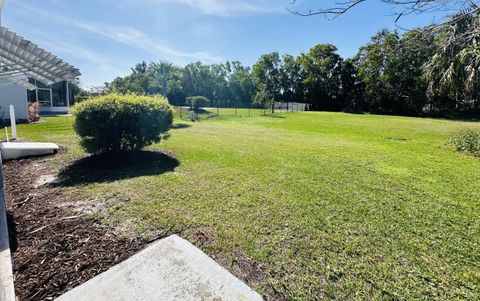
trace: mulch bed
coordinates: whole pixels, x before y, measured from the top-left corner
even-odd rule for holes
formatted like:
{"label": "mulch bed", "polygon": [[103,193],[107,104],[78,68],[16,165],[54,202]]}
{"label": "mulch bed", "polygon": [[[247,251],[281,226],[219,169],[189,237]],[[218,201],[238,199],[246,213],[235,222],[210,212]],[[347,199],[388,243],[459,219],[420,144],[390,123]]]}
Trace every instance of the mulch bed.
{"label": "mulch bed", "polygon": [[60,188],[50,185],[43,185],[37,188],[35,183],[40,175],[48,171],[42,170],[42,164],[36,164],[34,158],[16,161],[5,162],[3,167],[12,254],[16,293],[20,301],[27,300],[52,300],[69,290],[83,283],[143,249],[147,243],[137,238],[127,239],[117,237],[111,229],[99,225],[90,217],[72,209],[72,199]]}

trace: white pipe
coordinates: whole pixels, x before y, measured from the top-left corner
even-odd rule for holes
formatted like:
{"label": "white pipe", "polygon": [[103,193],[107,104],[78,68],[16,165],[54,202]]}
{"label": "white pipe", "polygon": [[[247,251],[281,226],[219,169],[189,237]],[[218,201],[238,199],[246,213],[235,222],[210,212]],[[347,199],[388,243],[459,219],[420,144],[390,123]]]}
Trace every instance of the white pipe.
{"label": "white pipe", "polygon": [[14,106],[12,105],[10,105],[9,108],[10,113],[11,129],[12,140],[16,140],[17,139],[16,122]]}
{"label": "white pipe", "polygon": [[6,140],[8,144],[9,141],[8,128],[6,125],[5,129],[6,135]]}

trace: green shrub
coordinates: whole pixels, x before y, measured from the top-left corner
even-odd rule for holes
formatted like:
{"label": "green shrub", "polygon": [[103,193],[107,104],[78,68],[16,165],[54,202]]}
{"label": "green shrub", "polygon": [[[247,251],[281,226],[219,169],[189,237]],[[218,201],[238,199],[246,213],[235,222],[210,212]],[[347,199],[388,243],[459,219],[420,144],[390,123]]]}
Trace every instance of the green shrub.
{"label": "green shrub", "polygon": [[452,137],[452,142],[455,147],[457,151],[466,152],[480,157],[480,130],[468,128],[459,131]]}
{"label": "green shrub", "polygon": [[112,93],[107,95],[94,97],[87,100],[74,106],[72,112],[75,118],[74,124],[74,128],[81,139],[81,145],[88,153],[96,153],[117,152],[134,150],[138,150],[153,143],[158,143],[161,139],[166,137],[168,131],[173,121],[173,109],[169,104],[166,98],[161,97],[137,96],[132,94],[128,95],[124,95]]}
{"label": "green shrub", "polygon": [[210,101],[208,98],[201,96],[191,96],[186,98],[187,104],[191,106],[189,107],[195,111],[198,111],[202,108],[206,107],[210,105]]}

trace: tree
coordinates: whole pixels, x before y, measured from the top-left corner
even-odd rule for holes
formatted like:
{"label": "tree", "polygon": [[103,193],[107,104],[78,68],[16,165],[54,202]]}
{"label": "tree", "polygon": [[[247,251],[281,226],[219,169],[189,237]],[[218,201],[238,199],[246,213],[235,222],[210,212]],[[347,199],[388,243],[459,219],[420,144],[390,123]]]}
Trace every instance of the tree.
{"label": "tree", "polygon": [[[277,52],[262,55],[259,59],[253,66],[253,76],[255,83],[258,87],[257,94],[261,93],[255,97],[256,103],[260,103],[265,104],[271,101],[271,100],[276,101],[280,100],[281,96],[281,60],[279,55]],[[263,101],[259,101],[260,98]]]}
{"label": "tree", "polygon": [[428,32],[421,30],[410,31],[401,36],[395,31],[382,30],[375,35],[368,44],[362,47],[356,57],[359,76],[365,87],[365,99],[371,112],[387,114],[418,115],[422,114],[427,101],[426,94],[426,84],[422,77],[423,66],[433,54],[432,39]]}
{"label": "tree", "polygon": [[168,82],[168,93],[167,97],[170,103],[176,105],[181,105],[185,104],[186,95],[182,85],[183,79],[183,68],[175,66],[173,66],[170,72],[170,78]]}
{"label": "tree", "polygon": [[291,55],[286,54],[282,58],[282,65],[280,69],[281,74],[280,75],[281,80],[282,100],[288,102],[292,102],[296,101],[299,102],[303,100],[303,87],[304,73],[300,61],[296,58]]}
{"label": "tree", "polygon": [[371,112],[382,113],[389,113],[393,110],[391,102],[398,102],[400,97],[395,88],[395,74],[397,65],[396,56],[399,46],[399,36],[396,31],[392,32],[384,29],[371,38],[370,43],[361,47],[355,59],[358,67],[358,74],[365,86],[365,97],[368,108]]}
{"label": "tree", "polygon": [[132,74],[123,78],[119,77],[115,78],[108,86],[109,91],[122,94],[133,93],[140,95],[144,95],[149,94],[150,90],[150,76],[148,70],[148,66],[146,62],[142,62],[137,64],[132,68]]}
{"label": "tree", "polygon": [[351,112],[358,113],[362,112],[366,109],[364,95],[364,86],[358,74],[358,69],[353,59],[346,59],[343,63],[341,69],[341,83],[340,98],[343,105],[343,110],[347,112]]}
{"label": "tree", "polygon": [[211,67],[200,62],[196,62],[187,65],[183,68],[182,85],[185,96],[204,96],[210,99],[214,99],[214,81],[212,76]]}
{"label": "tree", "polygon": [[275,100],[273,94],[269,91],[267,87],[264,83],[260,83],[258,87],[257,86],[257,91],[253,99],[253,103],[259,106],[264,109],[270,107],[271,105],[272,111],[273,114],[273,107]]}
{"label": "tree", "polygon": [[435,53],[434,36],[430,30],[420,29],[408,31],[401,36],[399,51],[397,54],[398,61],[396,78],[397,84],[397,89],[401,91],[402,101],[400,113],[410,115],[419,115],[424,113],[428,102],[427,93],[427,82],[422,76],[425,65]]}
{"label": "tree", "polygon": [[341,110],[342,106],[339,95],[341,84],[341,70],[342,58],[336,53],[337,48],[330,44],[319,44],[310,49],[306,54],[301,54],[299,59],[303,68],[304,76],[303,84],[305,89],[304,93],[313,110]]}
{"label": "tree", "polygon": [[229,100],[233,98],[229,87],[229,83],[230,65],[228,61],[224,64],[215,64],[210,66],[211,83],[213,90],[212,92],[213,98],[212,98],[217,106],[222,102],[224,103]]}
{"label": "tree", "polygon": [[477,11],[473,13],[461,13],[462,19],[455,16],[452,17],[451,22],[445,24],[438,29],[435,43],[437,47],[436,52],[425,66],[424,77],[428,83],[428,90],[432,106],[436,106],[439,98],[444,100],[448,98],[452,99],[455,107],[461,110],[479,110],[480,88],[480,13]]}
{"label": "tree", "polygon": [[153,87],[159,87],[152,91],[148,92],[153,93],[160,92],[164,97],[168,96],[168,85],[170,80],[172,76],[173,66],[171,63],[164,61],[160,61],[158,62],[152,62],[148,67],[149,73],[150,71],[151,85]]}
{"label": "tree", "polygon": [[240,62],[236,61],[230,63],[230,72],[228,82],[229,82],[230,94],[234,101],[238,103],[251,103],[253,98],[255,94],[255,84],[250,68],[243,66]]}

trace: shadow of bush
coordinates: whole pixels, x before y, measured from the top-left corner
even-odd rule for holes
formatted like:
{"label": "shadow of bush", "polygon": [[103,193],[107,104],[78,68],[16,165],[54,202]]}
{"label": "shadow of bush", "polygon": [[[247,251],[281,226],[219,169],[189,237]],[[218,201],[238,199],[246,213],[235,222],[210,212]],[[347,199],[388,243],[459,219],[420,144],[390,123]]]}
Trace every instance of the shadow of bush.
{"label": "shadow of bush", "polygon": [[119,180],[152,175],[159,175],[168,172],[174,171],[180,163],[176,158],[168,154],[160,152],[144,151],[138,151],[115,154],[110,154],[94,155],[78,160],[61,170],[58,177],[57,186],[74,186],[95,183],[111,182]]}
{"label": "shadow of bush", "polygon": [[173,124],[171,127],[171,129],[183,129],[191,127],[191,125],[183,123],[179,124]]}

